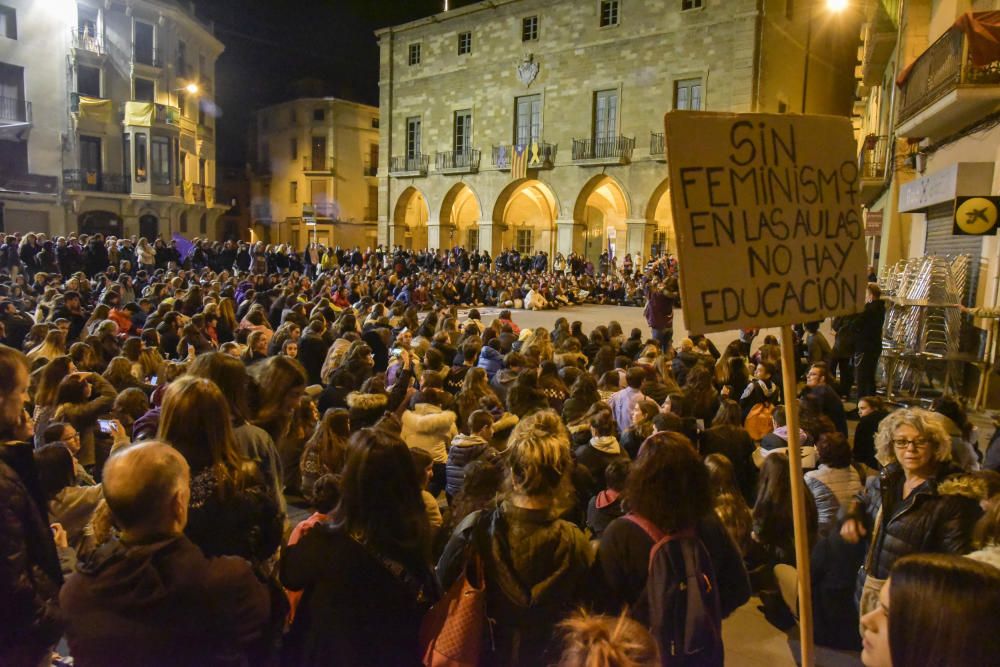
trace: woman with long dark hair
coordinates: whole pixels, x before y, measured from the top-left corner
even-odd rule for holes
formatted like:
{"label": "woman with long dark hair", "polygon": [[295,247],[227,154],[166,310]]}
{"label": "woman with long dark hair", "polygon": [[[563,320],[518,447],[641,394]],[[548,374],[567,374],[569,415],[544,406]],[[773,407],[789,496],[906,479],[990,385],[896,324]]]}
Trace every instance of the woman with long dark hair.
{"label": "woman with long dark hair", "polygon": [[423,615],[439,595],[430,565],[430,530],[411,454],[403,441],[383,429],[363,429],[353,436],[341,483],[341,499],[329,523],[315,525],[298,543],[286,549],[281,562],[281,579],[287,589],[304,592],[285,645],[287,663],[297,665],[394,666],[420,665],[418,634]]}

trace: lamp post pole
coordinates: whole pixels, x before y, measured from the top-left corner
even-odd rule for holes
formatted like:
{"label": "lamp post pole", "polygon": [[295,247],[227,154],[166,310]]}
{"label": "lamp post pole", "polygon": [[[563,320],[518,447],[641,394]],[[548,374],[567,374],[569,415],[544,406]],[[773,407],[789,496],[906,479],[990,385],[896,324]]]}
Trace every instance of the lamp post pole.
{"label": "lamp post pole", "polygon": [[805,115],[806,111],[809,67],[811,52],[811,48],[812,26],[814,14],[813,6],[810,4],[809,14],[807,20],[807,29],[805,47],[805,59],[803,71],[802,86],[801,113]]}

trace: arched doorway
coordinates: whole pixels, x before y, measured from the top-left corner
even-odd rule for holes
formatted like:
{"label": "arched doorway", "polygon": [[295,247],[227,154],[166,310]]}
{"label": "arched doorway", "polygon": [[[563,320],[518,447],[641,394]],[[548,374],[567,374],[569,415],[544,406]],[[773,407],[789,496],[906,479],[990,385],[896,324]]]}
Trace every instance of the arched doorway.
{"label": "arched doorway", "polygon": [[447,225],[454,235],[451,239],[442,239],[442,246],[447,240],[449,247],[462,246],[469,251],[478,250],[480,246],[479,241],[479,223],[481,210],[477,196],[467,184],[459,183],[452,187],[444,198],[439,218],[443,226]]}
{"label": "arched doorway", "polygon": [[629,202],[624,190],[618,181],[607,175],[593,177],[582,189],[574,208],[574,219],[585,227],[583,252],[585,257],[597,267],[602,252],[607,251],[613,256],[624,257],[626,252],[627,220],[629,216]]}
{"label": "arched doorway", "polygon": [[522,254],[533,254],[539,251],[547,252],[551,261],[554,253],[555,235],[555,221],[558,215],[558,204],[552,189],[544,182],[533,179],[525,179],[511,184],[498,197],[494,210],[493,221],[502,229],[500,248],[505,249],[516,249]]}
{"label": "arched doorway", "polygon": [[672,214],[670,189],[668,180],[664,180],[654,191],[647,204],[646,219],[647,223],[652,229],[651,244],[648,251],[651,257],[659,256],[665,253],[674,253],[676,246],[676,236]]}
{"label": "arched doorway", "polygon": [[79,233],[89,235],[100,234],[106,237],[110,235],[118,237],[122,237],[122,221],[121,217],[114,213],[109,211],[88,211],[79,215],[78,219]]}
{"label": "arched doorway", "polygon": [[157,216],[150,214],[144,214],[139,219],[139,236],[144,238],[151,243],[159,236],[159,222]]}
{"label": "arched doorway", "polygon": [[413,250],[419,250],[427,247],[427,223],[429,216],[429,211],[426,199],[420,191],[411,186],[404,190],[397,201],[393,219],[396,229],[393,239],[393,245],[399,245],[406,249]]}

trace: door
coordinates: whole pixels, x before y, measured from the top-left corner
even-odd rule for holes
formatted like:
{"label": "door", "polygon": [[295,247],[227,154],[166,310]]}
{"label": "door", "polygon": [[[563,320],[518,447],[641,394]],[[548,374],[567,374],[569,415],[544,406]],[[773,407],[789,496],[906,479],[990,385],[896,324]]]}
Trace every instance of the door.
{"label": "door", "polygon": [[330,217],[331,213],[328,201],[326,182],[323,180],[309,180],[310,192],[310,201],[313,206],[315,216],[320,217]]}
{"label": "door", "polygon": [[540,142],[541,134],[541,108],[542,102],[541,95],[531,95],[518,98],[516,104],[516,123],[515,144],[521,146],[530,146],[532,142]]}
{"label": "door", "polygon": [[311,144],[311,170],[316,171],[325,171],[326,155],[327,155],[326,146],[326,137],[312,137]]}
{"label": "door", "polygon": [[101,176],[101,139],[97,137],[80,136],[80,162],[81,178],[83,189],[92,190],[101,190],[102,185]]}
{"label": "door", "polygon": [[159,236],[158,228],[158,220],[156,216],[149,214],[147,214],[140,217],[139,222],[139,235],[151,243]]}

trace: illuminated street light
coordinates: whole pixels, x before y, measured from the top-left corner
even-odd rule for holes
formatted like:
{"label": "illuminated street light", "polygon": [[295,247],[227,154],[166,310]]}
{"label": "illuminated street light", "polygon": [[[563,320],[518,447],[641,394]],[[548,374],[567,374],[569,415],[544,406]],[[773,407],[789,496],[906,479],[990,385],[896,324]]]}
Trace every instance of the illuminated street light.
{"label": "illuminated street light", "polygon": [[838,13],[847,9],[849,3],[848,0],[827,0],[826,4],[828,11]]}
{"label": "illuminated street light", "polygon": [[199,93],[199,88],[197,84],[192,82],[186,85],[185,89],[188,93],[193,95]]}

